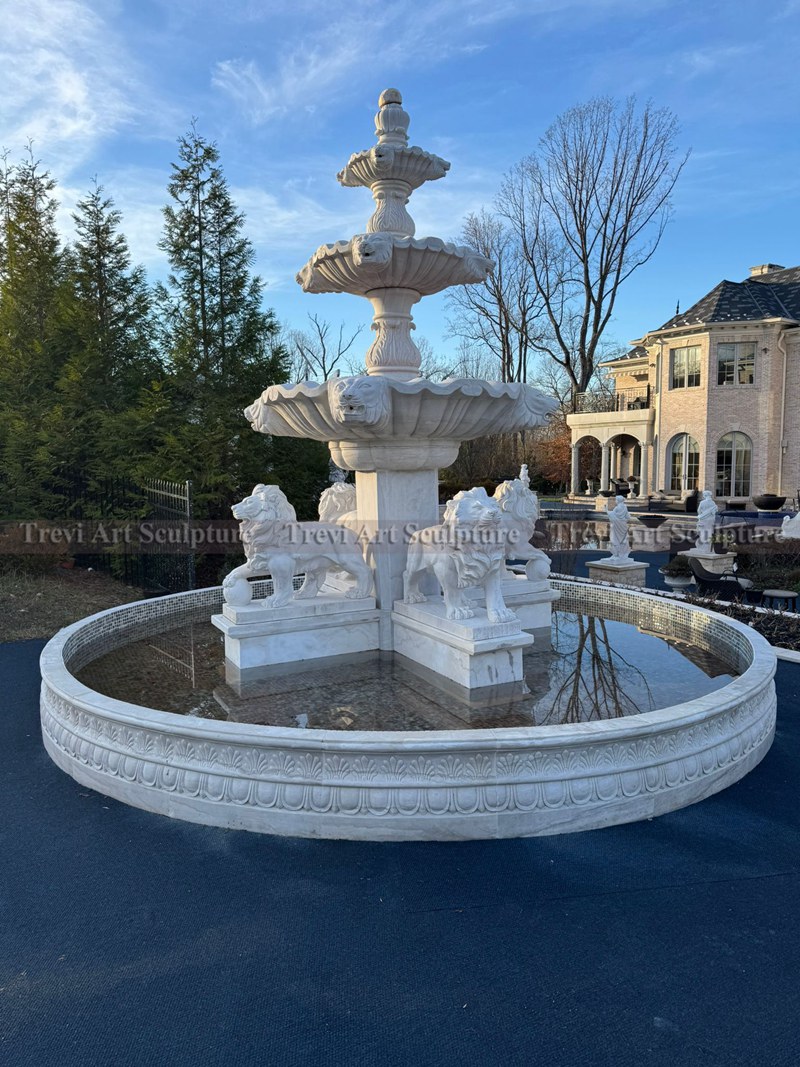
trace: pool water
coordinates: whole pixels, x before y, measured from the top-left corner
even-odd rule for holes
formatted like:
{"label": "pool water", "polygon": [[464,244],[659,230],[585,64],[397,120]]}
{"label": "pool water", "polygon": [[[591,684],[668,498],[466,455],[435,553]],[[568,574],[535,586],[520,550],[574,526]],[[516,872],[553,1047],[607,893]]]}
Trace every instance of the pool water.
{"label": "pool water", "polygon": [[643,631],[633,624],[556,610],[550,635],[537,633],[535,643],[523,655],[525,682],[470,694],[395,654],[370,652],[240,673],[225,666],[223,636],[209,623],[190,623],[123,646],[89,663],[76,676],[85,686],[106,696],[160,710],[203,718],[302,729],[423,731],[553,725],[588,722],[648,712],[702,696],[728,684],[736,674],[731,667],[708,652],[664,636]]}

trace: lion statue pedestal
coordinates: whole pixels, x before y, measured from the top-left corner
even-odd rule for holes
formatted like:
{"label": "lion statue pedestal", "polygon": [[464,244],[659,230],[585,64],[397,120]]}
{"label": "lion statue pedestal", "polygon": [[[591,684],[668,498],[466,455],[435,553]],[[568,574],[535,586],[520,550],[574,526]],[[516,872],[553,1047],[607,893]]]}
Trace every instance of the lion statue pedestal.
{"label": "lion statue pedestal", "polygon": [[454,620],[447,617],[447,610],[442,600],[414,604],[396,603],[392,614],[395,652],[449,679],[465,689],[471,689],[502,685],[523,680],[522,649],[534,643],[534,636],[523,631],[516,616],[505,622],[490,623],[484,611],[470,618]]}
{"label": "lion statue pedestal", "polygon": [[224,605],[223,614],[212,615],[211,623],[225,634],[225,660],[240,670],[376,650],[379,646],[379,613],[374,596],[349,600],[340,595],[319,595],[312,599],[295,601],[286,606],[275,608],[266,607],[264,600],[256,600],[245,606]]}

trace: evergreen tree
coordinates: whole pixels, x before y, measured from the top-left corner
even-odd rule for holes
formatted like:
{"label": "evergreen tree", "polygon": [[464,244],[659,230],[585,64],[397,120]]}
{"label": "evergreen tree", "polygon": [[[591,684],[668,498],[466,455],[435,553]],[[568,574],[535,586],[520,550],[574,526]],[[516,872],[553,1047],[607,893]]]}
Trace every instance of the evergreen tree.
{"label": "evergreen tree", "polygon": [[59,445],[52,432],[55,386],[65,356],[64,341],[60,327],[60,308],[68,293],[67,258],[61,248],[55,222],[57,204],[53,197],[55,181],[30,152],[18,165],[9,166],[6,158],[0,174],[0,201],[2,236],[0,240],[0,513],[6,516],[45,514],[50,500],[51,483]]}
{"label": "evergreen tree", "polygon": [[[170,369],[167,387],[170,409],[162,423],[162,443],[153,459],[162,477],[193,478],[198,509],[210,516],[228,516],[230,502],[258,481],[265,481],[288,454],[302,455],[303,464],[320,472],[311,478],[324,485],[325,455],[321,449],[278,444],[251,432],[241,412],[267,385],[286,380],[287,353],[278,338],[278,326],[273,313],[262,308],[263,282],[251,272],[256,253],[244,232],[244,215],[236,209],[220,165],[218,148],[204,139],[194,126],[179,141],[179,162],[173,165],[168,191],[172,201],[164,210],[164,235],[160,247],[166,252],[171,268],[167,286],[160,289],[160,302]],[[285,485],[287,493],[292,496],[292,485]]]}
{"label": "evergreen tree", "polygon": [[81,473],[83,479],[135,473],[138,458],[153,449],[153,429],[142,408],[142,392],[163,375],[156,355],[151,299],[142,267],[133,268],[126,238],[120,231],[121,215],[96,181],[88,194],[78,202],[73,218],[77,236],[69,259],[70,293],[62,308],[61,328],[69,338],[70,354],[62,366],[57,387],[65,437],[72,446],[61,451],[64,468]]}

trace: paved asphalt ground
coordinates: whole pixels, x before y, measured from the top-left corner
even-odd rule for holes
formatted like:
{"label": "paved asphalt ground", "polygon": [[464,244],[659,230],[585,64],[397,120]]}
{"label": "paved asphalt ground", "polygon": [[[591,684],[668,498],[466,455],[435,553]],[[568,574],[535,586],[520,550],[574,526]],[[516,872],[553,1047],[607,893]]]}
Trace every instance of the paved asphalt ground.
{"label": "paved asphalt ground", "polygon": [[503,842],[375,844],[290,840],[189,825],[129,808],[83,788],[52,766],[40,743],[37,703],[39,641],[0,646],[0,1063],[5,1067],[97,1067],[399,1065],[594,1067],[800,1065],[800,747],[800,666],[780,664],[778,737],[766,760],[739,784],[700,804],[656,820],[589,833]]}

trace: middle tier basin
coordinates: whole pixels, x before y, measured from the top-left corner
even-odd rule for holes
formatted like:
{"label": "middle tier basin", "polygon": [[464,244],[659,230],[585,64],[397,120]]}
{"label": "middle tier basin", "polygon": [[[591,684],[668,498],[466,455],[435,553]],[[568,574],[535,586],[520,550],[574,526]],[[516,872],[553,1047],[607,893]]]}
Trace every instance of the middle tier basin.
{"label": "middle tier basin", "polygon": [[456,379],[434,382],[419,378],[406,382],[377,376],[356,376],[331,380],[325,383],[305,382],[288,386],[271,386],[244,412],[254,429],[262,433],[332,442],[369,442],[376,446],[415,442],[419,448],[428,440],[457,443],[490,434],[529,429],[542,424],[556,408],[557,402],[533,387],[520,383],[494,383],[473,379]]}

